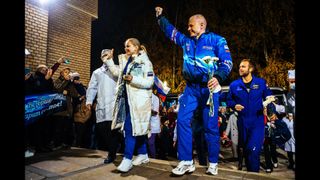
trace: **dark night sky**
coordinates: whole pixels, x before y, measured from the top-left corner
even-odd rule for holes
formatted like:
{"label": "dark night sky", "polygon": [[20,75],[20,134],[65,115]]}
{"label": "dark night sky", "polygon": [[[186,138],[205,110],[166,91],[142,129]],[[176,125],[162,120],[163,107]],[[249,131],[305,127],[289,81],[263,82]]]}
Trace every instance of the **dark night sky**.
{"label": "dark night sky", "polygon": [[[179,1],[175,0],[167,1],[141,0],[137,1],[131,0],[99,0],[99,10],[98,14],[99,18],[93,22],[92,45],[92,64],[91,71],[102,65],[99,56],[102,49],[107,48],[114,48],[115,50],[114,55],[124,52],[124,42],[127,38],[134,37],[138,38],[143,45],[152,45],[157,36],[159,36],[170,44],[170,41],[165,38],[156,21],[154,8],[159,5],[165,8],[163,13],[171,19],[175,19],[176,12]],[[185,28],[180,30],[186,32]],[[187,18],[182,19],[187,21]],[[117,59],[115,59],[115,60],[117,64]]]}
{"label": "dark night sky", "polygon": [[[130,33],[136,24],[137,20],[145,17],[146,16],[152,16],[153,9],[152,6],[153,5],[150,0],[133,1],[127,0],[99,0],[99,18],[93,23],[92,46],[92,68],[93,70],[100,66],[101,64],[99,57],[101,50],[105,48],[115,48],[114,54],[124,53],[124,42],[127,38],[132,37],[137,37],[141,42],[142,40],[141,34],[135,33]],[[155,27],[157,24],[154,18]]]}
{"label": "dark night sky", "polygon": [[[179,31],[187,34],[187,21],[190,16],[197,13],[201,13],[207,18],[209,30],[226,37],[234,62],[238,61],[242,58],[250,58],[265,66],[265,56],[263,50],[263,44],[266,43],[270,54],[274,48],[283,49],[288,48],[283,52],[284,59],[293,59],[290,54],[290,44],[285,44],[288,40],[288,32],[294,32],[294,28],[286,29],[287,18],[293,14],[292,6],[293,0],[275,1],[265,1],[243,0],[232,1],[216,0],[160,0],[156,1],[152,0],[98,0],[99,4],[98,19],[93,22],[92,31],[92,37],[91,72],[101,66],[100,53],[103,48],[114,48],[115,59],[117,54],[123,53],[124,42],[127,38],[134,37],[138,38],[142,44],[146,45],[147,49],[156,47],[155,41],[160,42],[165,52],[172,51],[174,47],[173,43],[166,39],[157,24],[154,9],[157,4],[164,8],[164,13],[171,23],[176,25]],[[276,28],[270,26],[280,26],[282,28],[279,34],[274,35]],[[153,54],[151,59],[156,62],[160,60],[157,54]],[[282,17],[268,24],[269,20],[276,17]],[[262,35],[255,32],[263,31]],[[239,29],[245,29],[241,33]],[[280,15],[280,11],[285,12]],[[283,44],[281,48],[278,44]],[[270,17],[271,14],[275,17]]]}

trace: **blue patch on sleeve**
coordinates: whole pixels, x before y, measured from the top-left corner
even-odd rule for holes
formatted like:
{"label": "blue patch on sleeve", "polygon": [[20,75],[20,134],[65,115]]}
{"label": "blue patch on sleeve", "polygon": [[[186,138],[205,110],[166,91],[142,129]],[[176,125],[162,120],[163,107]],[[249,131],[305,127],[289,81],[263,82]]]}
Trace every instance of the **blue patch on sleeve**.
{"label": "blue patch on sleeve", "polygon": [[147,76],[150,77],[148,76],[153,76],[153,72],[148,72]]}

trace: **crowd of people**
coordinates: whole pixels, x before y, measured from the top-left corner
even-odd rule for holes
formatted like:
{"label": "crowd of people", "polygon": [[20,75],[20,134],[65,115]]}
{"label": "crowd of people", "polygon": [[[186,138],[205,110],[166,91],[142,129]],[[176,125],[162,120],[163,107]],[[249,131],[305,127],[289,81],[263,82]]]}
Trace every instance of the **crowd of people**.
{"label": "crowd of people", "polygon": [[25,90],[26,96],[56,93],[60,93],[64,95],[66,100],[66,108],[62,111],[53,114],[49,116],[42,116],[33,123],[26,126],[25,131],[25,140],[26,156],[32,156],[36,152],[47,152],[58,149],[65,148],[72,146],[83,146],[87,140],[85,136],[90,129],[80,122],[77,122],[74,116],[79,110],[80,105],[86,98],[86,87],[81,82],[79,73],[75,72],[71,72],[71,68],[65,68],[60,71],[60,74],[57,79],[53,80],[52,76],[62,63],[63,63],[66,58],[62,57],[50,68],[43,64],[38,65],[35,72],[30,72],[25,75]]}
{"label": "crowd of people", "polygon": [[[265,80],[253,75],[254,65],[249,59],[242,60],[239,67],[240,78],[231,83],[226,102],[219,102],[219,85],[227,79],[233,65],[229,48],[224,37],[207,30],[207,22],[203,15],[197,14],[190,17],[188,23],[189,36],[178,31],[166,18],[162,13],[163,8],[155,7],[156,17],[161,29],[168,38],[183,49],[183,76],[187,82],[185,89],[179,96],[179,103],[168,107],[156,96],[157,92],[154,83],[154,74],[152,62],[148,55],[147,50],[136,38],[129,38],[124,43],[125,53],[118,55],[119,65],[114,64],[113,49],[101,53],[102,66],[94,71],[87,88],[80,82],[80,74],[69,68],[62,69],[58,78],[54,80],[52,76],[64,60],[63,56],[50,69],[45,65],[39,65],[34,73],[29,73],[25,75],[26,95],[48,93],[62,93],[66,98],[66,110],[39,119],[26,127],[26,157],[32,156],[36,153],[52,151],[73,146],[107,151],[105,164],[111,163],[116,159],[117,153],[124,153],[123,159],[117,169],[121,172],[127,172],[134,167],[149,162],[149,157],[162,159],[175,158],[179,160],[178,166],[172,169],[172,174],[181,175],[195,171],[195,159],[193,151],[195,148],[199,164],[207,167],[207,174],[218,175],[218,160],[220,156],[220,146],[231,147],[234,160],[238,160],[238,170],[242,169],[244,159],[246,171],[259,172],[260,166],[260,154],[264,151],[266,172],[271,173],[273,169],[278,167],[276,147],[280,147],[287,151],[289,161],[288,168],[294,169],[294,154],[295,150],[294,127],[294,107],[286,111],[280,111],[274,97]],[[85,121],[79,121],[74,118],[81,104],[85,104],[85,108],[90,114]],[[290,105],[294,104],[294,86],[290,85]]]}

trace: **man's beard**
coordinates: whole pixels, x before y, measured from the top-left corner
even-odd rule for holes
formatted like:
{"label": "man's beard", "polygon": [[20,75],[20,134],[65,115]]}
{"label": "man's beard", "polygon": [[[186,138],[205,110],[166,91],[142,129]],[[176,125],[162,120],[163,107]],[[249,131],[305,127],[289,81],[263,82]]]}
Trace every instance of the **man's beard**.
{"label": "man's beard", "polygon": [[239,75],[244,78],[248,76],[249,75],[249,71],[246,71],[241,74],[243,75]]}

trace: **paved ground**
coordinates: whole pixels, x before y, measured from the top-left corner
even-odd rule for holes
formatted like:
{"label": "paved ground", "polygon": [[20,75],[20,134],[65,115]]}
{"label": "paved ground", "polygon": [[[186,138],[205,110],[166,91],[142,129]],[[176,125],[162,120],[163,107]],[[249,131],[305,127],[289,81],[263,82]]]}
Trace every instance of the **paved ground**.
{"label": "paved ground", "polygon": [[[262,180],[281,179],[294,179],[295,177],[294,171],[286,169],[287,163],[285,152],[278,148],[279,158],[279,167],[277,168],[270,174],[265,173],[264,169],[261,167],[260,173],[250,173],[243,170],[242,171],[236,170],[236,162],[229,161],[231,154],[230,150],[222,148],[222,155],[225,157],[220,159],[219,164],[219,173],[217,176],[205,175],[206,167],[199,165],[196,161],[196,171],[191,174],[178,177],[172,175],[171,170],[177,165],[177,161],[173,159],[165,160],[152,159],[148,164],[135,167],[127,173],[118,173],[115,167],[120,164],[122,157],[120,153],[115,161],[116,162],[106,165],[102,163],[106,155],[105,151],[76,148],[72,147],[71,149],[58,151],[47,153],[40,153],[30,158],[26,158],[25,165],[25,179],[31,180],[50,179],[79,180],[83,180],[128,179],[132,180],[153,179],[197,179],[201,180],[210,179],[258,179]],[[264,158],[260,159],[264,164]]]}

